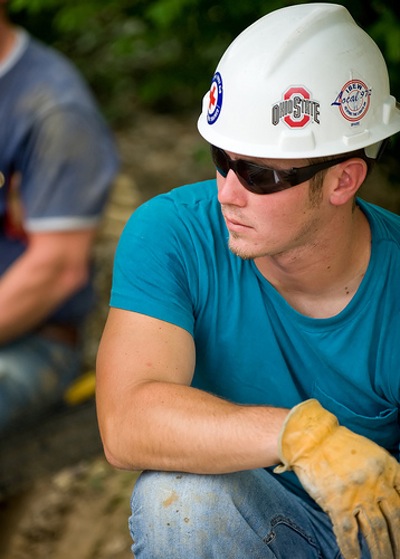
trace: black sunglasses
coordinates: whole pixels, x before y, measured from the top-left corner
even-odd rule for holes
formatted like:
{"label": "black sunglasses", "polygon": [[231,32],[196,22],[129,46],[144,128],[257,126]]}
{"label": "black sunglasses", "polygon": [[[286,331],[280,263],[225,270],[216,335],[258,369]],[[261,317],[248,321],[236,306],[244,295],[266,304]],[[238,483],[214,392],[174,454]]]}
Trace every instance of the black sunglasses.
{"label": "black sunglasses", "polygon": [[298,185],[312,178],[318,172],[350,159],[348,155],[340,157],[327,161],[303,167],[279,170],[257,165],[257,164],[241,159],[233,160],[220,148],[211,145],[211,154],[213,162],[218,172],[225,178],[230,170],[234,172],[243,186],[250,192],[263,195],[278,192]]}

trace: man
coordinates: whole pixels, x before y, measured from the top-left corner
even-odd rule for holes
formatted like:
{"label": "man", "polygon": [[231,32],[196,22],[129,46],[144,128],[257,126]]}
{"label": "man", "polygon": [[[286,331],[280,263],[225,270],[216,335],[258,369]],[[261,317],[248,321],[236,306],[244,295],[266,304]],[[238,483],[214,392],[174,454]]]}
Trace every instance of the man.
{"label": "man", "polygon": [[130,525],[136,559],[175,558],[355,558],[392,559],[400,557],[400,475],[399,456],[400,356],[397,340],[400,324],[400,218],[355,197],[385,139],[400,130],[400,113],[390,92],[386,67],[378,48],[340,5],[316,3],[299,5],[272,12],[248,28],[232,43],[218,65],[199,120],[199,131],[210,144],[217,179],[184,187],[153,199],[137,210],[124,231],[117,250],[110,311],[98,354],[98,414],[107,459],[118,468],[145,470],[134,488]]}
{"label": "man", "polygon": [[3,434],[20,423],[44,412],[60,400],[65,389],[81,372],[81,352],[80,327],[93,302],[91,282],[91,249],[100,217],[118,164],[115,145],[90,93],[79,74],[63,56],[35,40],[25,31],[12,25],[6,16],[6,2],[0,2],[0,184],[0,377],[0,433]]}

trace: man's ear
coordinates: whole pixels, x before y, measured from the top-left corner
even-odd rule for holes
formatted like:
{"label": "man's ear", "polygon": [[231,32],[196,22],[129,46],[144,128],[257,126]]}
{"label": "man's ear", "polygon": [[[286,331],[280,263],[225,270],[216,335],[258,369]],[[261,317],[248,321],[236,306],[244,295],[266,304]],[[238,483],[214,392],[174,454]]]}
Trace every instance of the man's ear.
{"label": "man's ear", "polygon": [[330,196],[330,202],[337,207],[344,204],[354,197],[366,178],[368,169],[367,163],[362,158],[352,158],[340,164],[336,167],[335,179]]}

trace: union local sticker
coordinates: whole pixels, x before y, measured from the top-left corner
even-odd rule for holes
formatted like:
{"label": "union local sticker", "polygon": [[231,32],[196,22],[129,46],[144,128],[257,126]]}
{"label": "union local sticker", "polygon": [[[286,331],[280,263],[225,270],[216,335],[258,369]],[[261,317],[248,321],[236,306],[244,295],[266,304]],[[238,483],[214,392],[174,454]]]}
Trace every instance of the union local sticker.
{"label": "union local sticker", "polygon": [[296,129],[301,129],[311,122],[320,123],[320,103],[312,98],[311,92],[303,85],[289,86],[284,93],[281,100],[273,105],[272,110],[272,124],[276,127],[282,120],[289,128]]}
{"label": "union local sticker", "polygon": [[207,118],[208,124],[214,124],[217,120],[220,114],[223,100],[223,84],[221,74],[218,72],[216,72],[213,77],[210,88],[209,95],[209,104]]}
{"label": "union local sticker", "polygon": [[352,123],[357,123],[365,116],[369,109],[372,91],[364,82],[358,79],[353,79],[345,83],[340,92],[331,106],[338,106],[341,114],[344,118]]}

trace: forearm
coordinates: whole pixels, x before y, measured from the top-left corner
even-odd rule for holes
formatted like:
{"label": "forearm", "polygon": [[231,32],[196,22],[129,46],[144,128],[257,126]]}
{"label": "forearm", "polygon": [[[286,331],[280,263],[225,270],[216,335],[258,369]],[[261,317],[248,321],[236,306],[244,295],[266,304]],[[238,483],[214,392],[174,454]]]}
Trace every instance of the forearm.
{"label": "forearm", "polygon": [[8,343],[17,337],[33,329],[55,310],[79,285],[83,280],[78,273],[75,278],[65,279],[65,270],[62,264],[37,261],[28,255],[18,259],[0,279],[0,307],[2,311],[0,315],[0,344]]}
{"label": "forearm", "polygon": [[187,386],[156,382],[147,382],[138,387],[112,410],[106,394],[98,396],[99,420],[106,454],[109,461],[117,467],[127,469],[152,469],[168,471],[185,471],[195,473],[224,473],[274,465],[279,462],[277,444],[278,437],[288,410],[269,407],[236,405],[199,390]]}

